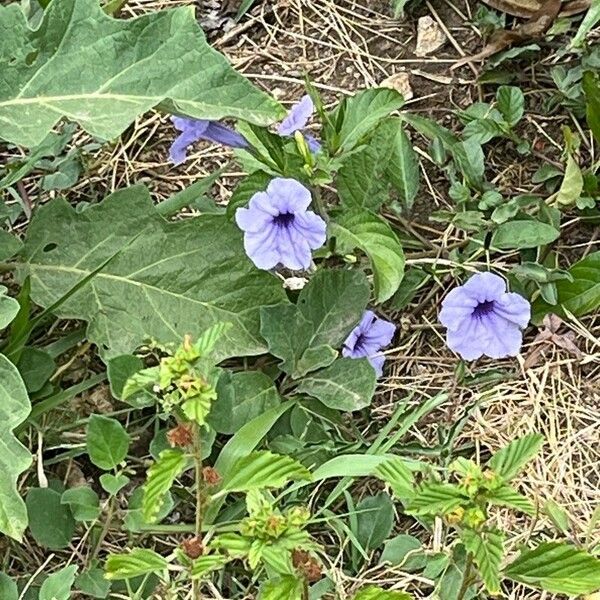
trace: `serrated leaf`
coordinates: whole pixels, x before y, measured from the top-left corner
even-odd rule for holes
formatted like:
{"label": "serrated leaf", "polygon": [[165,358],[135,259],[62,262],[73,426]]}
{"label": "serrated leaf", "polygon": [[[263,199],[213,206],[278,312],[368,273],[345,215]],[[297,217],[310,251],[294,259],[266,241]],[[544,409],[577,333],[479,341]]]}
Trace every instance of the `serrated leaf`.
{"label": "serrated leaf", "polygon": [[237,117],[267,125],[283,113],[278,105],[230,67],[225,59],[208,45],[191,9],[187,7],[152,13],[128,20],[108,18],[96,0],[61,0],[48,5],[41,26],[35,32],[29,29],[24,14],[16,4],[0,7],[0,17],[5,35],[0,50],[0,61],[3,65],[0,81],[0,137],[15,144],[30,146],[37,145],[63,116],[76,121],[91,135],[111,140],[124,131],[139,115],[160,104],[163,108],[197,118],[218,119],[226,116]]}
{"label": "serrated leaf", "polygon": [[573,546],[557,542],[542,544],[535,549],[522,551],[518,558],[508,565],[504,572],[507,577],[515,581],[541,588],[551,593],[575,595],[590,594],[600,589],[600,560],[588,553]]}
{"label": "serrated leaf", "polygon": [[0,354],[0,438],[3,442],[3,448],[0,454],[0,532],[20,542],[27,523],[27,512],[26,507],[17,489],[17,482],[19,475],[29,467],[32,461],[31,454],[13,434],[13,430],[24,422],[31,410],[31,406],[25,386],[17,369],[5,356]]}
{"label": "serrated leaf", "polygon": [[86,431],[86,443],[87,451],[93,464],[104,470],[109,470],[114,468],[126,458],[129,447],[130,437],[123,427],[117,420],[99,415],[91,415],[89,419]]}
{"label": "serrated leaf", "polygon": [[521,471],[525,464],[535,457],[541,448],[544,442],[544,436],[540,434],[530,434],[512,441],[506,446],[494,454],[488,463],[488,467],[505,480],[509,481],[513,478]]}
{"label": "serrated leaf", "polygon": [[337,146],[347,152],[356,146],[361,140],[366,135],[384,118],[396,110],[400,109],[404,105],[404,100],[401,94],[395,90],[387,88],[379,88],[360,91],[353,96],[345,99],[339,106],[336,113],[331,118],[335,121],[342,115],[342,120],[338,136],[339,142]]}
{"label": "serrated leaf", "polygon": [[74,565],[70,565],[65,567],[49,576],[42,585],[39,592],[39,600],[69,600],[71,597],[71,592],[78,567]]}
{"label": "serrated leaf", "polygon": [[[241,231],[222,215],[206,215],[169,224],[157,213],[147,190],[142,187],[133,187],[114,193],[102,202],[79,214],[63,200],[55,200],[39,208],[30,226],[24,252],[31,280],[33,301],[44,307],[51,306],[88,277],[92,278],[56,309],[55,314],[89,321],[88,339],[98,345],[105,358],[131,353],[150,338],[166,343],[180,343],[185,333],[196,337],[218,321],[234,324],[220,339],[211,357],[217,362],[226,357],[258,354],[265,351],[264,342],[259,338],[258,307],[286,301],[280,282],[270,274],[253,268],[243,250]],[[222,266],[215,270],[215,260]]]}
{"label": "serrated leaf", "polygon": [[[156,384],[159,380],[160,370],[158,366],[153,367],[142,368],[131,374],[127,377],[123,384],[119,395],[117,395],[120,399],[129,403],[138,395],[147,398],[148,404],[152,398],[154,404],[156,400],[149,388]],[[123,357],[116,357],[109,360],[109,370],[112,363]],[[129,368],[135,363],[130,360]],[[134,359],[138,357],[131,356]]]}
{"label": "serrated leaf", "polygon": [[375,470],[373,474],[388,484],[396,497],[402,500],[412,497],[414,493],[415,485],[415,480],[413,472],[407,467],[404,461],[401,457],[393,457],[380,464]]}
{"label": "serrated leaf", "polygon": [[76,521],[93,521],[100,515],[99,498],[95,491],[88,487],[84,486],[79,486],[66,490],[61,497],[61,504],[65,504],[69,505],[73,516]]}
{"label": "serrated leaf", "polygon": [[492,490],[486,494],[487,501],[493,505],[513,508],[531,516],[535,515],[535,508],[531,501],[508,485],[504,485],[499,488]]}
{"label": "serrated leaf", "polygon": [[467,551],[472,553],[474,561],[476,565],[488,592],[493,595],[500,592],[500,566],[503,558],[504,550],[504,537],[502,533],[496,530],[486,531],[476,531],[469,529],[463,529],[460,534],[461,539]]}
{"label": "serrated leaf", "polygon": [[202,357],[205,357],[211,354],[215,347],[218,341],[231,326],[231,323],[227,322],[219,322],[205,330],[194,344],[195,348]]}
{"label": "serrated leaf", "polygon": [[389,224],[379,216],[369,211],[363,210],[346,211],[329,224],[329,234],[337,239],[337,253],[352,253],[356,247],[362,250],[369,256],[374,274],[374,283],[376,299],[380,303],[390,298],[397,290],[403,277],[405,261],[403,249],[397,236]]}
{"label": "serrated leaf", "polygon": [[228,558],[223,555],[213,554],[199,557],[200,558],[194,560],[191,569],[191,574],[192,578],[198,578],[203,577],[209,573],[222,567],[228,562]]}
{"label": "serrated leaf", "polygon": [[7,288],[3,286],[0,286],[0,330],[4,329],[11,323],[18,313],[20,308],[19,303],[16,299],[12,298],[7,295]]}
{"label": "serrated leaf", "polygon": [[112,554],[108,556],[106,563],[106,578],[110,580],[123,579],[128,579],[151,573],[161,573],[168,568],[168,564],[167,560],[152,550],[140,548],[136,548],[125,554]]}
{"label": "serrated leaf", "polygon": [[415,515],[435,515],[448,513],[456,508],[469,501],[468,497],[460,491],[458,487],[454,485],[445,483],[425,483],[415,493],[407,507],[406,512]]}
{"label": "serrated leaf", "polygon": [[514,220],[500,224],[494,232],[491,242],[492,246],[502,250],[534,248],[552,243],[559,237],[560,231],[551,225],[533,220]]}
{"label": "serrated leaf", "polygon": [[188,466],[188,458],[181,450],[175,449],[166,449],[161,452],[157,461],[148,470],[146,482],[143,488],[144,492],[142,504],[142,512],[144,520],[149,523],[156,522],[158,514],[164,502],[166,494],[169,492],[176,478],[184,472]]}
{"label": "serrated leaf", "polygon": [[412,600],[413,596],[405,592],[397,591],[387,591],[375,586],[368,586],[368,587],[361,589],[354,598],[354,600]]}
{"label": "serrated leaf", "polygon": [[500,86],[497,91],[496,96],[496,106],[510,127],[514,127],[521,119],[524,113],[525,99],[524,95],[520,88],[513,86]]}
{"label": "serrated leaf", "polygon": [[300,463],[291,457],[274,454],[268,451],[257,451],[237,461],[229,471],[223,475],[224,479],[221,488],[221,492],[238,492],[264,488],[279,488],[294,480],[311,480],[311,473]]}
{"label": "serrated leaf", "polygon": [[300,382],[296,392],[307,394],[316,398],[330,408],[350,412],[364,408],[370,404],[376,387],[377,378],[375,371],[367,359],[338,358],[330,366],[306,375]]}
{"label": "serrated leaf", "polygon": [[262,372],[243,372],[235,373],[225,372],[219,379],[217,387],[217,398],[214,403],[208,420],[209,424],[219,433],[232,434],[239,430],[243,425],[281,403],[281,399],[272,379]]}
{"label": "serrated leaf", "polygon": [[259,596],[259,600],[302,600],[303,585],[301,580],[297,577],[290,575],[275,579],[269,580],[262,585]]}

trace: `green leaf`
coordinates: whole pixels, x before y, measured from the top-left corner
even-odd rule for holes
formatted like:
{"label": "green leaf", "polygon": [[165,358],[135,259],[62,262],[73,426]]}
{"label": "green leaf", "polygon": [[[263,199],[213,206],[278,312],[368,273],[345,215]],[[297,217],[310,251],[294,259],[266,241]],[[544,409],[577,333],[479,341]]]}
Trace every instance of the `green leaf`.
{"label": "green leaf", "polygon": [[585,258],[573,265],[568,272],[573,281],[565,280],[557,281],[555,285],[558,293],[558,307],[548,305],[538,300],[534,305],[534,315],[541,315],[552,312],[563,314],[567,311],[578,317],[595,312],[600,306],[600,250],[590,254]]}
{"label": "green leaf", "polygon": [[564,176],[559,189],[554,198],[559,207],[568,207],[576,204],[583,192],[584,184],[583,175],[579,166],[572,153],[568,153]]}
{"label": "green leaf", "polygon": [[513,127],[523,118],[525,101],[524,95],[520,88],[512,86],[500,86],[497,91],[496,96],[496,106],[510,127]]}
{"label": "green leaf", "polygon": [[12,580],[9,576],[2,572],[0,572],[0,597],[4,600],[19,600],[19,594],[16,582]]}
{"label": "green leaf", "polygon": [[138,533],[149,527],[154,523],[159,523],[169,515],[175,506],[175,504],[172,493],[168,491],[160,501],[160,505],[159,509],[153,516],[149,523],[144,517],[143,511],[144,495],[145,491],[143,487],[137,487],[130,496],[124,518],[124,529],[129,532]]}
{"label": "green leaf", "polygon": [[548,516],[559,531],[568,536],[570,529],[570,521],[568,513],[553,500],[549,499],[543,506],[543,512]]}
{"label": "green leaf", "polygon": [[503,223],[497,227],[493,235],[491,243],[493,247],[503,250],[534,248],[552,243],[559,237],[560,231],[552,226],[535,220],[516,220]]}
{"label": "green leaf", "polygon": [[71,592],[78,567],[74,565],[70,565],[63,568],[59,571],[49,576],[42,585],[39,594],[39,600],[69,600],[71,597]]}
{"label": "green leaf", "polygon": [[75,581],[76,589],[83,593],[91,597],[103,599],[107,598],[111,587],[111,583],[105,579],[103,570],[97,567],[91,567],[78,575]]}
{"label": "green leaf", "polygon": [[494,595],[500,593],[500,565],[502,561],[504,552],[504,536],[499,530],[483,531],[476,531],[469,529],[463,529],[460,534],[461,539],[467,551],[473,554],[473,558],[487,590],[490,594]]}
{"label": "green leaf", "polygon": [[582,80],[582,85],[585,96],[586,104],[586,116],[588,125],[597,141],[600,142],[600,80],[596,72],[590,71],[585,71]]}
{"label": "green leaf", "polygon": [[531,516],[535,515],[535,508],[531,501],[508,485],[504,485],[496,489],[490,491],[486,494],[486,498],[489,503],[498,506],[513,508]]}
{"label": "green leaf", "polygon": [[30,466],[32,460],[29,450],[13,435],[13,430],[24,422],[30,412],[31,407],[25,386],[15,366],[5,356],[0,354],[0,438],[2,442],[2,450],[0,454],[0,532],[18,541],[22,541],[22,536],[27,524],[27,510],[17,488],[17,481],[20,475]]}
{"label": "green leaf", "polygon": [[332,349],[341,345],[351,330],[360,320],[369,300],[369,285],[365,276],[357,271],[329,270],[324,269],[317,272],[300,293],[296,305],[281,305],[261,308],[261,333],[268,343],[270,353],[282,359],[281,368],[294,378],[298,378],[313,370],[330,365],[338,354]]}
{"label": "green leaf", "polygon": [[407,507],[406,512],[415,515],[441,515],[449,512],[469,501],[469,498],[455,485],[443,483],[425,483],[416,491],[414,496]]}
{"label": "green leaf", "polygon": [[517,475],[521,471],[525,464],[536,456],[544,443],[544,436],[540,434],[530,434],[510,442],[507,446],[495,453],[489,461],[487,466],[506,481],[509,481]]}
{"label": "green leaf", "polygon": [[400,118],[388,119],[389,126],[395,130],[389,155],[385,159],[387,177],[399,195],[401,203],[406,211],[410,211],[419,190],[420,179],[419,160],[410,140],[404,129]]}
{"label": "green leaf", "polygon": [[379,562],[380,564],[389,563],[393,566],[406,566],[404,564],[411,553],[416,555],[417,551],[421,551],[422,547],[422,542],[413,536],[405,534],[401,534],[385,542],[384,548]]}
{"label": "green leaf", "polygon": [[463,134],[466,139],[471,139],[480,144],[485,144],[496,137],[501,136],[503,132],[499,124],[492,120],[493,119],[474,119],[467,124],[464,129]]}
{"label": "green leaf", "polygon": [[22,249],[23,245],[20,239],[4,230],[0,228],[0,261],[5,261],[11,258]]}
{"label": "green leaf", "polygon": [[140,548],[136,548],[125,554],[112,554],[108,556],[106,563],[106,578],[110,580],[123,579],[128,579],[151,573],[155,573],[160,574],[168,568],[168,564],[167,560],[152,550]]}
{"label": "green leaf", "polygon": [[223,473],[223,481],[220,492],[238,492],[264,488],[278,488],[282,487],[292,480],[312,480],[312,475],[302,464],[289,456],[277,455],[267,451],[257,451],[237,461],[228,472]]}
{"label": "green leaf", "polygon": [[390,305],[394,310],[401,310],[410,304],[415,297],[417,293],[431,278],[430,274],[418,268],[412,267],[406,271],[399,288],[391,300]]}
{"label": "green leaf", "polygon": [[381,464],[374,470],[374,475],[381,479],[389,485],[396,497],[402,500],[412,497],[414,493],[415,483],[414,473],[407,467],[404,460],[400,457],[392,457]]}
{"label": "green leaf", "polygon": [[368,586],[360,590],[354,598],[354,600],[412,600],[413,596],[405,592],[395,591],[387,591],[375,586]]}
{"label": "green leaf", "polygon": [[194,561],[191,568],[191,574],[192,578],[196,578],[203,577],[209,573],[222,567],[228,562],[228,558],[222,555],[214,554],[212,555],[208,555],[202,556],[195,560]]}
{"label": "green leaf", "polygon": [[74,534],[75,528],[75,521],[68,505],[61,504],[61,493],[49,488],[31,488],[27,494],[26,503],[29,520],[29,529],[34,540],[42,547],[56,550],[68,547]]}
{"label": "green leaf", "polygon": [[235,373],[225,372],[219,379],[217,387],[217,399],[214,403],[208,420],[209,424],[219,433],[232,434],[239,430],[243,425],[272,408],[280,404],[281,399],[272,379],[263,373],[259,372],[243,372]]}
{"label": "green leaf", "polygon": [[261,587],[259,596],[259,600],[302,600],[303,587],[302,582],[299,578],[292,575],[288,575],[279,578],[266,581]]}
{"label": "green leaf", "polygon": [[143,488],[144,492],[142,507],[143,518],[149,523],[156,522],[157,517],[164,502],[165,497],[170,490],[176,478],[184,472],[189,466],[188,458],[181,450],[175,449],[166,449],[161,452],[157,461],[148,470],[146,483]]}
{"label": "green leaf", "polygon": [[542,544],[533,550],[523,550],[517,559],[508,565],[504,572],[507,577],[515,581],[541,588],[552,593],[573,595],[590,594],[600,589],[600,560],[588,553],[567,544],[556,542]]}
{"label": "green leaf", "polygon": [[88,487],[84,486],[79,486],[66,490],[62,495],[61,500],[61,504],[69,505],[74,519],[77,521],[94,521],[100,515],[99,498],[95,491]]}
{"label": "green leaf", "polygon": [[392,0],[392,4],[394,12],[394,18],[398,19],[402,17],[404,13],[404,9],[406,5],[409,0]]}
{"label": "green leaf", "polygon": [[56,367],[55,361],[49,353],[38,348],[32,347],[25,347],[22,352],[17,365],[22,378],[28,392],[32,394],[41,390],[55,371]]}
{"label": "green leaf", "polygon": [[228,219],[233,220],[238,207],[246,207],[252,196],[258,192],[265,190],[273,177],[262,171],[256,171],[241,180],[234,190],[226,208],[226,214]]}
{"label": "green leaf", "polygon": [[350,412],[364,408],[370,404],[376,387],[377,378],[375,371],[367,359],[338,358],[330,366],[305,376],[300,382],[296,392],[307,394],[316,398],[330,408]]}
{"label": "green leaf", "polygon": [[147,14],[131,20],[109,18],[96,0],[62,0],[48,5],[41,26],[35,31],[29,29],[24,14],[17,5],[0,7],[0,20],[4,25],[5,35],[0,50],[0,62],[4,65],[0,79],[0,137],[15,144],[30,146],[37,145],[63,116],[76,120],[90,135],[111,140],[121,133],[141,114],[158,105],[170,112],[178,112],[195,118],[216,119],[228,116],[266,124],[282,115],[282,109],[276,103],[231,69],[224,57],[209,47],[192,11],[189,7]]}
{"label": "green leaf", "polygon": [[[141,408],[154,405],[156,401],[155,397],[151,391],[147,389],[148,385],[156,382],[158,378],[158,374],[157,370],[151,371],[157,375],[140,385],[140,379],[139,374],[144,371],[144,365],[141,359],[137,356],[126,354],[109,359],[107,366],[107,375],[109,382],[112,395],[116,398],[121,399],[136,408]],[[134,384],[138,384],[134,391]],[[128,383],[128,389],[125,388]]]}
{"label": "green leaf", "polygon": [[588,33],[593,30],[596,25],[600,22],[600,3],[596,0],[592,0],[589,8],[575,35],[572,39],[568,49],[577,48],[583,46]]}
{"label": "green leaf", "polygon": [[[152,405],[156,403],[157,399],[151,388],[159,381],[160,375],[160,370],[158,366],[143,368],[129,375],[123,384],[119,397],[122,401],[132,404],[138,401],[135,399],[141,398],[143,403],[148,403],[148,405]],[[118,362],[119,368],[123,368],[123,357],[117,357],[108,361],[109,365],[116,359]],[[128,361],[127,371],[135,365],[132,361]]]}
{"label": "green leaf", "polygon": [[344,99],[333,116],[332,120],[336,121],[341,115],[342,119],[339,131],[339,142],[337,146],[344,152],[351,150],[384,118],[394,111],[399,109],[404,105],[404,100],[401,94],[394,90],[386,88],[378,88],[360,91],[353,96]]}
{"label": "green leaf", "polygon": [[116,476],[110,473],[106,473],[101,475],[99,479],[102,487],[109,495],[113,496],[115,495],[128,484],[130,480],[127,476],[121,474]]}
{"label": "green leaf", "polygon": [[[195,338],[217,322],[229,322],[233,325],[220,340],[213,354],[215,362],[227,357],[259,354],[265,351],[264,341],[260,340],[258,307],[284,301],[285,296],[280,282],[269,273],[253,268],[244,253],[241,232],[222,215],[206,215],[169,224],[157,214],[147,189],[140,187],[133,187],[114,193],[102,202],[79,214],[63,200],[55,200],[39,208],[29,228],[25,251],[31,280],[33,301],[44,307],[50,307],[88,277],[92,278],[59,306],[54,314],[89,321],[88,339],[99,346],[105,358],[131,353],[150,338],[166,343],[179,343],[186,333]],[[215,259],[223,266],[215,271]]]}
{"label": "green leaf", "polygon": [[110,470],[114,468],[126,458],[129,447],[130,440],[129,436],[123,427],[117,420],[99,415],[91,415],[89,419],[86,434],[86,446],[91,462],[98,467],[104,470]]}
{"label": "green leaf", "polygon": [[370,551],[378,549],[390,534],[394,523],[394,505],[389,495],[383,492],[373,496],[368,496],[356,505],[356,522],[357,524],[356,535],[357,540],[366,551]]}
{"label": "green leaf", "polygon": [[7,296],[7,288],[3,286],[0,286],[0,330],[4,329],[11,323],[18,313],[20,308],[19,303],[16,299]]}
{"label": "green leaf", "polygon": [[352,253],[356,247],[362,249],[369,257],[373,268],[375,293],[377,302],[381,303],[390,298],[397,290],[403,278],[405,260],[402,247],[397,236],[389,224],[379,216],[369,211],[361,210],[346,211],[329,224],[329,234],[337,239],[337,253]]}

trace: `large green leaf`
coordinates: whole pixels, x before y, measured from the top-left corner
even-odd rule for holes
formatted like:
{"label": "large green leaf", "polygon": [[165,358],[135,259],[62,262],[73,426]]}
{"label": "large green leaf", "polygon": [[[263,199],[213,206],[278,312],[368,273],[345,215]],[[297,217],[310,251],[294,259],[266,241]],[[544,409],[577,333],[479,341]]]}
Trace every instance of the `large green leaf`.
{"label": "large green leaf", "polygon": [[444,483],[424,483],[411,500],[406,512],[410,514],[419,515],[434,515],[447,513],[468,502],[469,498],[455,485]]}
{"label": "large green leaf", "polygon": [[467,551],[471,553],[488,592],[494,595],[499,593],[500,589],[500,577],[499,573],[504,551],[504,535],[499,531],[495,530],[478,532],[470,529],[463,529],[460,535]]}
{"label": "large green leaf", "polygon": [[90,417],[86,431],[86,443],[87,449],[91,462],[98,467],[104,470],[109,470],[114,468],[126,458],[129,447],[130,437],[120,422],[115,419],[95,414]]}
{"label": "large green leaf", "polygon": [[141,548],[134,548],[130,552],[123,554],[112,554],[108,556],[106,563],[106,572],[105,577],[108,579],[127,579],[151,573],[160,573],[168,568],[167,560],[152,550]]}
{"label": "large green leaf", "polygon": [[532,248],[552,243],[559,237],[561,231],[548,224],[533,220],[516,220],[503,223],[496,229],[492,237],[491,243],[494,247],[504,250]]}
{"label": "large green leaf", "polygon": [[70,543],[75,531],[76,524],[69,505],[61,503],[61,493],[49,488],[30,488],[26,498],[26,503],[29,521],[29,528],[31,535],[38,545],[54,550],[66,548]]}
{"label": "large green leaf", "polygon": [[253,268],[243,252],[241,232],[222,215],[207,215],[170,224],[155,212],[148,190],[142,187],[133,187],[114,193],[100,204],[78,213],[63,200],[56,200],[40,208],[30,226],[24,251],[31,280],[33,300],[44,307],[51,306],[87,277],[92,278],[54,311],[59,316],[89,320],[88,338],[98,345],[106,358],[130,353],[150,338],[178,344],[186,333],[197,336],[218,322],[229,322],[233,325],[220,337],[213,355],[216,361],[231,356],[258,354],[267,350],[258,334],[259,306],[284,301],[285,295],[278,280],[268,273]]}
{"label": "large green leaf", "polygon": [[19,311],[19,302],[15,299],[8,296],[6,287],[0,285],[0,330],[6,328],[14,319]]}
{"label": "large green leaf", "polygon": [[371,551],[380,547],[390,534],[394,523],[394,505],[389,495],[383,492],[373,496],[368,496],[361,500],[356,506],[356,536],[357,540],[366,551]]}
{"label": "large green leaf", "polygon": [[29,452],[11,432],[27,418],[31,407],[25,386],[17,369],[5,356],[0,354],[0,438],[2,442],[2,450],[0,454],[0,531],[6,535],[20,541],[27,524],[27,509],[17,490],[17,478],[31,465],[31,456]]}
{"label": "large green leaf", "polygon": [[14,3],[0,9],[2,36],[0,47],[0,138],[26,146],[38,145],[61,117],[77,121],[87,132],[104,139],[114,138],[127,128],[138,115],[158,105],[168,110],[199,118],[218,119],[229,115],[265,124],[282,115],[280,107],[231,68],[225,59],[208,45],[190,7],[148,14],[132,20],[113,19],[103,12],[97,0],[57,0],[49,4],[39,29],[30,31],[21,7]]}
{"label": "large green leaf", "polygon": [[402,247],[397,236],[389,224],[381,217],[369,211],[359,210],[345,211],[329,225],[330,234],[337,239],[338,253],[350,253],[356,248],[363,250],[369,257],[373,268],[375,293],[377,302],[383,302],[393,296],[399,286],[404,274],[405,259]]}
{"label": "large green leaf", "polygon": [[508,481],[515,477],[521,470],[525,464],[533,458],[539,451],[544,442],[544,436],[540,434],[529,434],[518,439],[514,440],[493,455],[488,464],[489,468],[501,476],[504,480]]}
{"label": "large green leaf", "polygon": [[261,308],[261,333],[268,343],[270,353],[282,359],[281,368],[294,378],[298,378],[313,370],[330,365],[336,357],[337,353],[334,348],[339,347],[352,329],[360,320],[369,300],[369,285],[365,276],[358,271],[320,270],[303,289],[298,298],[297,304]]}
{"label": "large green leaf", "polygon": [[39,600],[69,600],[71,597],[71,592],[78,567],[74,565],[63,567],[63,568],[57,572],[49,576],[44,582],[39,593]]}
{"label": "large green leaf", "polygon": [[311,373],[302,379],[297,391],[314,397],[330,408],[345,411],[356,411],[369,405],[375,390],[377,377],[374,369],[366,358],[357,359],[349,358],[338,358],[330,366],[315,372]]}
{"label": "large green leaf", "polygon": [[555,312],[565,310],[576,316],[582,316],[596,311],[600,306],[600,250],[590,254],[585,258],[573,265],[568,272],[573,280],[564,279],[555,283],[558,296],[558,306],[552,306],[540,301],[534,303],[534,315],[542,316],[548,312]]}
{"label": "large green leaf", "polygon": [[276,579],[268,580],[262,585],[259,596],[259,600],[301,600],[303,596],[303,586],[302,582],[299,578],[292,575],[287,575]]}
{"label": "large green leaf", "polygon": [[588,553],[567,544],[554,542],[542,544],[533,550],[524,550],[517,559],[506,567],[505,574],[509,578],[519,582],[539,587],[552,593],[573,595],[590,594],[600,589],[600,560]]}

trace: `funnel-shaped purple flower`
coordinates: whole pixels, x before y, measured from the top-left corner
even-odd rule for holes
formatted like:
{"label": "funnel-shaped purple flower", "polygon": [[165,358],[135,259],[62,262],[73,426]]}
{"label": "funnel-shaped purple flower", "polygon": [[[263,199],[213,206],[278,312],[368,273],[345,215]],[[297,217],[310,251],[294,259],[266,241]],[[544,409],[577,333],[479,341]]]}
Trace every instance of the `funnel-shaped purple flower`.
{"label": "funnel-shaped purple flower", "polygon": [[284,136],[292,136],[297,130],[302,132],[311,152],[316,154],[321,148],[321,144],[311,135],[304,132],[307,124],[314,111],[314,103],[309,95],[304,95],[302,99],[291,108],[289,114],[280,124],[278,128],[279,135]]}
{"label": "funnel-shaped purple flower", "polygon": [[353,330],[344,343],[342,351],[342,356],[353,358],[362,358],[366,356],[376,372],[378,377],[382,376],[385,357],[381,352],[381,349],[390,344],[393,338],[396,328],[394,324],[378,317],[371,311],[366,310],[360,322]]}
{"label": "funnel-shaped purple flower", "polygon": [[265,192],[255,193],[250,200],[248,208],[238,208],[235,214],[236,223],[244,232],[244,247],[248,256],[258,268],[268,270],[279,264],[293,270],[307,269],[311,265],[312,257],[311,251],[320,247],[326,242],[326,222],[308,208],[311,202],[311,192],[294,179],[276,178],[270,182]]}
{"label": "funnel-shaped purple flower", "polygon": [[246,149],[250,146],[247,140],[240,134],[226,126],[216,121],[200,120],[181,117],[172,117],[171,119],[174,125],[181,133],[174,141],[170,149],[170,160],[175,164],[180,164],[184,162],[187,156],[187,148],[194,143],[202,139],[224,145],[229,147]]}
{"label": "funnel-shaped purple flower", "polygon": [[522,329],[526,327],[530,319],[531,309],[529,302],[517,293],[507,293],[505,280],[491,272],[482,272],[474,275],[463,285],[451,291],[442,302],[442,308],[439,314],[439,320],[447,329],[447,342],[450,349],[456,352],[465,360],[474,360],[484,355],[495,359],[518,355],[522,344]]}

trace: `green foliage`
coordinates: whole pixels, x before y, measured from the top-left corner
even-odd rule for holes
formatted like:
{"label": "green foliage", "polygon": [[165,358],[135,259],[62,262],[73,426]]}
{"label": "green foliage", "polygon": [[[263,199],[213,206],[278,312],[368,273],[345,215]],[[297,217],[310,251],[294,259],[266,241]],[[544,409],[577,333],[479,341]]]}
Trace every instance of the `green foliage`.
{"label": "green foliage", "polygon": [[588,124],[596,140],[600,143],[600,82],[597,74],[591,71],[588,71],[583,74],[582,83],[583,90],[585,94],[586,104],[586,114]]}
{"label": "green foliage", "polygon": [[43,583],[39,593],[39,600],[69,600],[71,597],[71,592],[77,570],[77,566],[72,565],[65,567],[59,571],[49,576]]}
{"label": "green foliage", "polygon": [[499,249],[506,250],[532,248],[549,244],[559,238],[560,231],[554,227],[548,224],[533,220],[515,220],[500,224],[495,231],[491,242],[493,246]]}
{"label": "green foliage", "polygon": [[530,434],[513,441],[493,455],[488,464],[489,468],[491,469],[505,481],[509,481],[513,478],[521,471],[525,464],[536,456],[544,443],[544,437],[539,434]]}
{"label": "green foliage", "polygon": [[259,600],[301,600],[303,589],[302,581],[293,575],[289,575],[265,582],[260,591]]}
{"label": "green foliage", "polygon": [[468,498],[457,486],[449,484],[435,483],[429,483],[423,485],[416,493],[408,505],[407,510],[410,514],[419,515],[427,515],[446,514],[457,508],[466,502]]}
{"label": "green foliage", "polygon": [[18,301],[12,298],[7,295],[7,288],[3,286],[0,286],[0,330],[6,328],[13,320],[16,316],[19,310],[19,305]]}
{"label": "green foliage", "polygon": [[381,493],[374,496],[367,496],[356,505],[356,539],[365,551],[370,551],[378,549],[390,534],[394,523],[394,506],[392,501],[388,494]]}
{"label": "green foliage", "polygon": [[92,567],[80,573],[75,580],[75,585],[78,590],[85,594],[94,598],[107,598],[111,587],[111,582],[105,579],[103,570],[97,567]]}
{"label": "green foliage", "polygon": [[4,573],[0,572],[0,596],[5,600],[19,600],[19,594],[16,582],[14,581]]}
{"label": "green foliage", "polygon": [[361,589],[354,598],[354,600],[412,600],[413,596],[407,593],[398,591],[386,591],[381,588],[374,586],[368,586],[368,587]]}
{"label": "green foliage", "polygon": [[17,366],[27,389],[28,393],[32,394],[41,390],[54,372],[56,368],[55,362],[48,352],[34,347],[25,347],[22,351]]}
{"label": "green foliage", "polygon": [[17,481],[19,477],[29,466],[32,460],[29,452],[13,433],[14,429],[23,423],[29,414],[31,407],[25,386],[16,368],[4,355],[0,354],[0,415],[0,437],[3,441],[3,449],[0,453],[0,532],[14,539],[20,541],[27,525],[27,511],[24,503],[19,494],[17,487]]}
{"label": "green foliage", "polygon": [[99,415],[92,415],[89,420],[86,432],[86,439],[87,451],[93,464],[104,470],[110,470],[114,468],[126,458],[129,447],[130,439],[128,434],[121,424],[117,420]]}
{"label": "green foliage", "polygon": [[330,225],[330,235],[336,238],[337,253],[346,254],[353,252],[355,248],[359,248],[367,254],[371,262],[374,275],[375,294],[377,302],[383,302],[391,298],[398,288],[403,278],[405,261],[403,250],[399,240],[391,226],[382,218],[371,212],[362,210],[344,211]]}
{"label": "green foliage", "polygon": [[395,496],[402,500],[409,498],[414,494],[415,480],[413,473],[406,465],[405,461],[399,457],[395,457],[389,459],[382,463],[375,469],[374,474],[379,478],[386,482],[391,488]]}
{"label": "green foliage", "polygon": [[497,530],[477,531],[470,529],[465,529],[461,531],[461,539],[467,551],[472,554],[475,563],[484,582],[486,589],[490,594],[494,595],[500,593],[500,566],[503,558],[504,550],[504,537],[503,533]]}
{"label": "green foliage", "polygon": [[72,514],[75,521],[94,521],[100,515],[99,498],[95,491],[88,487],[84,486],[80,486],[66,490],[61,497],[61,504],[69,505]]}
{"label": "green foliage", "polygon": [[600,560],[584,551],[563,543],[552,542],[542,544],[532,550],[523,550],[517,559],[510,563],[505,569],[505,575],[509,578],[516,581],[541,588],[552,593],[573,595],[590,594],[600,589]]}
{"label": "green foliage", "polygon": [[[150,338],[179,343],[185,334],[196,336],[218,322],[229,322],[234,324],[221,339],[214,353],[215,361],[226,357],[262,353],[265,347],[258,333],[258,307],[284,301],[283,290],[275,277],[252,268],[242,249],[241,232],[221,215],[207,215],[175,223],[167,223],[155,210],[148,192],[142,187],[132,187],[113,194],[101,203],[78,215],[63,199],[50,202],[38,210],[29,228],[24,252],[32,286],[32,299],[42,306],[51,306],[66,294],[83,285],[55,311],[60,315],[80,318],[89,322],[87,336],[101,348],[106,358],[130,353]],[[215,272],[213,262],[216,258],[228,267],[225,271]],[[177,277],[165,277],[165,273],[176,273]]]}
{"label": "green foliage", "polygon": [[49,488],[31,488],[27,494],[26,499],[27,512],[29,521],[29,529],[33,538],[40,546],[54,550],[65,548],[70,544],[75,530],[75,521],[68,504],[61,503],[61,493]]}
{"label": "green foliage", "polygon": [[168,561],[152,550],[140,548],[136,548],[125,554],[112,554],[107,558],[105,577],[110,580],[121,579],[130,579],[135,577],[152,573],[162,574],[168,567]]}
{"label": "green foliage", "polygon": [[124,131],[137,116],[157,105],[166,110],[200,118],[240,117],[264,124],[281,115],[279,106],[233,71],[224,58],[208,46],[191,10],[186,8],[149,14],[133,20],[116,20],[106,16],[96,0],[62,0],[48,6],[40,29],[36,32],[30,30],[22,11],[15,4],[0,8],[0,18],[9,36],[0,47],[0,61],[5,65],[0,82],[0,137],[13,143],[28,146],[38,145],[63,115],[75,120],[87,131],[98,138],[112,139]]}
{"label": "green foliage", "polygon": [[176,478],[184,472],[190,466],[188,457],[181,451],[177,449],[168,449],[161,452],[157,461],[149,468],[145,485],[142,506],[143,517],[147,523],[155,523],[165,500],[166,495],[170,490]]}

